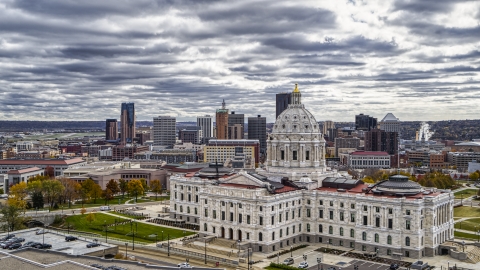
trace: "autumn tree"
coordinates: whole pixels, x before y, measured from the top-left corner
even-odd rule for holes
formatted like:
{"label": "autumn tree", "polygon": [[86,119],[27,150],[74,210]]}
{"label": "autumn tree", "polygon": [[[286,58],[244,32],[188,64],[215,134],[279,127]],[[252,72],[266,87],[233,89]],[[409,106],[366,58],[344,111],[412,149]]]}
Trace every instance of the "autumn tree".
{"label": "autumn tree", "polygon": [[27,185],[27,190],[32,200],[33,208],[37,209],[39,208],[43,208],[44,206],[43,188],[42,183],[44,183],[40,180],[36,180],[32,181],[29,181]]}
{"label": "autumn tree", "polygon": [[85,200],[90,198],[91,191],[93,190],[95,183],[92,179],[88,179],[82,182],[80,190],[80,195],[82,199],[82,208],[85,201]]}
{"label": "autumn tree", "polygon": [[45,180],[47,181],[43,181],[42,185],[44,197],[49,205],[51,209],[58,200],[62,194],[64,190],[64,186],[57,180]]}
{"label": "autumn tree", "polygon": [[20,183],[13,185],[10,189],[9,193],[9,197],[7,201],[9,205],[14,206],[20,209],[25,209],[26,207],[26,197],[28,196],[27,187],[27,183],[25,182],[20,182]]}
{"label": "autumn tree", "polygon": [[147,179],[141,178],[140,181],[142,184],[142,186],[144,190],[144,192],[147,192],[149,189],[149,187],[146,180]]}
{"label": "autumn tree", "polygon": [[157,200],[158,194],[159,193],[162,191],[162,186],[160,182],[160,180],[151,180],[150,183],[150,189],[155,195],[155,200]]}
{"label": "autumn tree", "polygon": [[62,200],[65,204],[67,200],[69,204],[69,209],[71,206],[71,202],[80,197],[80,195],[81,185],[75,181],[71,179],[64,177],[63,177],[59,179],[60,183],[64,186],[64,190],[62,196]]}
{"label": "autumn tree", "polygon": [[55,175],[54,168],[50,166],[47,166],[45,169],[45,176],[46,176],[50,179],[55,177]]}
{"label": "autumn tree", "polygon": [[469,178],[473,181],[477,181],[480,177],[479,173],[476,171],[471,173],[470,172]]}
{"label": "autumn tree", "polygon": [[93,198],[94,202],[95,203],[96,203],[96,199],[102,196],[102,191],[101,187],[97,184],[94,184],[92,190],[90,192],[90,197]]}
{"label": "autumn tree", "polygon": [[106,188],[107,189],[108,189],[113,193],[111,194],[116,194],[121,191],[120,190],[118,183],[113,179],[112,179],[107,183]]}
{"label": "autumn tree", "polygon": [[112,191],[110,189],[106,188],[106,189],[102,191],[102,197],[103,197],[105,201],[105,205],[107,205],[109,201],[113,199],[114,197]]}
{"label": "autumn tree", "polygon": [[134,195],[135,196],[135,200],[137,200],[138,196],[138,195],[142,195],[144,193],[144,189],[141,181],[139,180],[134,179],[130,181],[129,181],[127,186],[128,190],[129,193]]}
{"label": "autumn tree", "polygon": [[123,179],[119,179],[119,189],[122,194],[122,200],[124,197],[124,193],[128,191],[128,183],[127,181]]}
{"label": "autumn tree", "polygon": [[95,221],[95,215],[93,213],[89,213],[86,217],[86,219],[91,225],[92,221]]}
{"label": "autumn tree", "polygon": [[17,230],[22,229],[26,226],[24,226],[25,220],[26,222],[28,218],[24,217],[21,213],[25,210],[21,208],[19,208],[16,204],[10,205],[7,201],[7,205],[1,207],[0,212],[0,225],[1,223],[4,230],[5,231],[13,231]]}

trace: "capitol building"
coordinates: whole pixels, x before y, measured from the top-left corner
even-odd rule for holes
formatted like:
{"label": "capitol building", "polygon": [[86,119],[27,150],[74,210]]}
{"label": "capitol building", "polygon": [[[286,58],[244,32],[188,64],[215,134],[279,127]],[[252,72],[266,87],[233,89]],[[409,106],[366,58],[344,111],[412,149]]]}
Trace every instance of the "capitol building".
{"label": "capitol building", "polygon": [[264,167],[249,172],[245,171],[236,172],[231,169],[214,164],[195,173],[179,174],[170,176],[170,217],[198,225],[200,234],[241,241],[241,246],[251,248],[257,252],[269,252],[287,249],[298,244],[321,243],[354,249],[359,252],[375,252],[381,256],[420,258],[439,254],[439,246],[446,241],[453,239],[453,193],[448,190],[437,190],[433,188],[425,188],[401,175],[395,175],[386,180],[370,186],[362,182],[327,168],[325,164],[325,143],[317,121],[301,102],[301,93],[296,85],[292,95],[292,104],[279,115],[267,140],[267,158]]}

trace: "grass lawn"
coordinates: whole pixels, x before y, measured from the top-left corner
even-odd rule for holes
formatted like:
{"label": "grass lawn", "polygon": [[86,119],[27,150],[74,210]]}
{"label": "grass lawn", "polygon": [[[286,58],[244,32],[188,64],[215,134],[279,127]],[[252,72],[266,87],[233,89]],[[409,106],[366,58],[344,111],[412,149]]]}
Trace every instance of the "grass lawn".
{"label": "grass lawn", "polygon": [[454,228],[458,229],[467,230],[474,232],[480,230],[480,218],[472,218],[474,219],[470,219],[456,223],[455,222]]}
{"label": "grass lawn", "polygon": [[478,240],[478,236],[474,234],[470,234],[456,231],[454,231],[454,236],[457,237],[465,238],[473,240]]}
{"label": "grass lawn", "polygon": [[[112,209],[113,208],[117,205],[126,204],[124,203],[130,200],[133,200],[133,198],[128,198],[126,195],[122,200],[122,196],[116,196],[115,198],[109,201],[108,200],[108,204],[105,203],[105,199],[101,198],[97,198],[95,203],[93,203],[94,199],[91,199],[85,203],[83,205],[84,208],[93,207],[97,207],[105,205],[109,205]],[[82,205],[81,201],[76,201],[75,204],[71,204],[69,208],[69,207],[68,203],[64,204],[59,204],[59,209],[55,210],[52,209],[52,211],[61,211],[63,206],[64,211],[68,211],[68,209],[77,209],[81,209]],[[151,202],[153,200],[145,199],[139,199],[138,198],[137,203],[147,202]],[[133,204],[133,201],[129,202]],[[45,209],[46,210],[49,208]]]}
{"label": "grass lawn", "polygon": [[467,189],[465,190],[464,190],[454,193],[455,197],[455,199],[459,199],[463,198],[463,199],[476,195],[478,190],[476,189]]}
{"label": "grass lawn", "polygon": [[[162,241],[162,230],[166,241],[168,233],[171,239],[180,238],[184,236],[183,230],[174,229],[151,225],[142,223],[134,222],[133,226],[129,223],[122,225],[113,226],[108,228],[108,237],[112,237],[129,240],[132,239],[131,233],[132,229],[136,230],[135,239],[139,241],[151,243],[155,242],[155,238],[149,238],[148,235],[154,234],[158,235],[157,240]],[[105,220],[107,224],[114,224],[116,218],[117,222],[126,221],[130,219],[124,219],[101,213],[94,213],[95,219],[91,223],[86,220],[88,214],[83,215],[69,216],[66,220],[74,230],[89,232],[105,235],[104,228]],[[194,234],[194,232],[185,231],[185,237]]]}
{"label": "grass lawn", "polygon": [[271,270],[283,270],[285,269],[270,266],[266,266],[268,267],[264,267],[264,269]]}
{"label": "grass lawn", "polygon": [[460,206],[462,207],[458,207],[454,208],[454,217],[480,217],[480,208],[471,207],[467,206]]}

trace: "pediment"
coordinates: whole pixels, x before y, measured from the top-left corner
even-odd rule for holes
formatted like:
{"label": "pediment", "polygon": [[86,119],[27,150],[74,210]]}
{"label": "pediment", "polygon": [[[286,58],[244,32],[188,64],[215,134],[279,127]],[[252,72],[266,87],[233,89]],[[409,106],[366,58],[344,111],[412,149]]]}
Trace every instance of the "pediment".
{"label": "pediment", "polygon": [[220,182],[223,184],[237,184],[241,185],[252,186],[263,187],[266,183],[244,172],[241,172],[228,178],[223,181]]}

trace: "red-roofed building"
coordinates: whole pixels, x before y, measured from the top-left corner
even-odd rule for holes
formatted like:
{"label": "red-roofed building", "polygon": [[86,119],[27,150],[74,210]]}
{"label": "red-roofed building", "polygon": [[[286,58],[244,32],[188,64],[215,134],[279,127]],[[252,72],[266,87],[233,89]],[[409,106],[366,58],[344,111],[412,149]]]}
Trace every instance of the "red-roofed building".
{"label": "red-roofed building", "polygon": [[0,160],[0,173],[6,173],[11,170],[20,170],[29,168],[33,167],[37,167],[43,169],[47,167],[52,167],[54,170],[54,175],[59,176],[63,175],[63,170],[78,166],[83,166],[87,162],[80,158],[73,158],[71,159],[38,159],[26,160],[12,159]]}
{"label": "red-roofed building", "polygon": [[21,182],[27,182],[28,179],[35,176],[40,175],[44,175],[45,170],[41,168],[35,167],[30,167],[30,168],[11,170],[7,172],[8,178],[7,178],[5,183],[4,184],[5,189],[6,187],[6,192],[8,192],[9,188],[13,185],[17,184]]}

